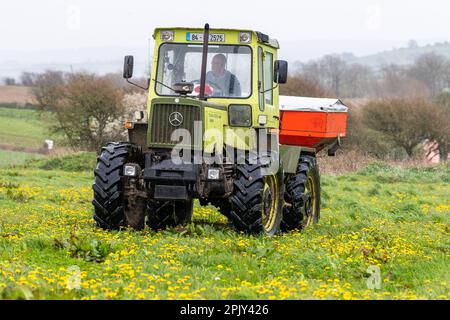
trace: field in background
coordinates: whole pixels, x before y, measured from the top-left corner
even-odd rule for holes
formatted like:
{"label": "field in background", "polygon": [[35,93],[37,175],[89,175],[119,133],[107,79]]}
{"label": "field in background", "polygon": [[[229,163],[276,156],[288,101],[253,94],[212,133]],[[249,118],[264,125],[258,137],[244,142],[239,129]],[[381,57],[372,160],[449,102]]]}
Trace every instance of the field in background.
{"label": "field in background", "polygon": [[24,106],[28,104],[33,104],[33,97],[29,87],[23,86],[0,86],[0,105],[5,104],[14,104],[20,106]]}
{"label": "field in background", "polygon": [[419,158],[400,161],[388,160],[381,160],[371,156],[363,154],[361,151],[355,150],[340,149],[333,158],[329,156],[324,151],[320,152],[317,156],[320,171],[323,173],[330,173],[336,175],[353,172],[361,170],[370,165],[376,163],[400,169],[414,168],[426,170],[436,165],[435,163],[427,162]]}
{"label": "field in background", "polygon": [[[46,113],[40,113],[34,110],[19,108],[0,107],[0,167],[17,166],[23,165],[34,159],[41,159],[45,157],[43,154],[40,154],[45,139],[53,138],[56,136],[49,134],[48,126],[50,114]],[[0,90],[0,99],[2,93],[5,90]],[[0,87],[2,89],[6,87]]]}
{"label": "field in background", "polygon": [[322,178],[322,216],[319,224],[302,232],[284,234],[271,239],[234,233],[227,225],[226,220],[212,207],[195,207],[194,223],[186,228],[179,228],[156,233],[150,231],[136,232],[129,230],[109,232],[95,228],[92,216],[92,167],[95,162],[94,154],[84,153],[61,158],[53,158],[34,161],[25,168],[0,169],[0,298],[167,299],[224,299],[228,298],[241,299],[383,299],[450,298],[449,257],[450,169],[449,164],[430,168],[395,168],[378,164],[372,164],[357,172],[340,175],[324,174]]}
{"label": "field in background", "polygon": [[10,151],[0,150],[0,168],[12,166],[19,166],[23,165],[29,161],[35,159],[40,159],[44,158],[44,155],[30,153],[22,152]]}
{"label": "field in background", "polygon": [[18,151],[37,152],[43,145],[45,139],[49,139],[58,140],[58,136],[50,133],[48,128],[50,123],[51,115],[50,113],[40,113],[34,110],[11,108],[0,108],[0,149],[14,151]]}

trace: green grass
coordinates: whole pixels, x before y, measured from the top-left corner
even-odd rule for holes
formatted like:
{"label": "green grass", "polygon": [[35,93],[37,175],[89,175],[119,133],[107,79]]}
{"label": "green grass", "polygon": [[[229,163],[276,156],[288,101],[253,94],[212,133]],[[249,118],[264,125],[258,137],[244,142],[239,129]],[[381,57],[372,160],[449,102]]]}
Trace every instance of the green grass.
{"label": "green grass", "polygon": [[51,114],[47,113],[40,113],[34,110],[11,108],[0,108],[0,144],[25,148],[41,148],[45,139],[50,139],[57,140],[57,136],[49,133],[48,126],[50,120]]}
{"label": "green grass", "polygon": [[[323,196],[322,215],[319,224],[300,232],[294,232],[270,238],[237,234],[228,227],[226,220],[211,207],[195,207],[193,224],[186,228],[173,229],[157,233],[147,230],[140,232],[128,230],[108,232],[96,228],[92,218],[92,170],[78,171],[57,163],[48,170],[41,169],[44,162],[39,161],[25,168],[0,169],[0,298],[71,299],[137,299],[197,299],[351,299],[449,299],[449,257],[450,169],[449,165],[426,169],[399,169],[381,165],[372,165],[359,172],[339,176],[327,175],[322,176]],[[369,276],[367,269],[376,265],[380,271],[380,289],[368,289]],[[88,155],[79,155],[71,159],[75,163]]]}
{"label": "green grass", "polygon": [[23,152],[19,152],[0,150],[0,168],[14,166],[21,166],[28,162],[32,160],[40,159],[44,157],[43,155],[28,153]]}
{"label": "green grass", "polygon": [[96,164],[96,154],[92,152],[79,152],[77,153],[70,154],[63,156],[51,156],[47,158],[42,159],[38,159],[31,162],[28,165],[35,168],[47,170],[59,170],[72,172],[75,171],[86,171],[93,170]]}

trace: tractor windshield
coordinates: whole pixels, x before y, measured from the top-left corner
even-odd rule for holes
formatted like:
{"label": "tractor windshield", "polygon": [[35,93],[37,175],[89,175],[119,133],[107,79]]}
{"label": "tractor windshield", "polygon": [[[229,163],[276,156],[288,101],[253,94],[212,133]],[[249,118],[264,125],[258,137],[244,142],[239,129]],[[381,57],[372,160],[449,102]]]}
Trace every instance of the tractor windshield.
{"label": "tractor windshield", "polygon": [[[225,98],[247,98],[251,96],[252,53],[251,55],[251,47],[239,45],[209,45],[208,50],[205,95],[210,97]],[[202,59],[202,45],[190,44],[178,44],[166,43],[161,45],[159,52],[159,57],[157,69],[156,93],[159,95],[177,95],[170,88],[174,84],[184,81],[194,83],[194,90],[191,96],[195,96],[199,95],[200,89],[201,67]]]}

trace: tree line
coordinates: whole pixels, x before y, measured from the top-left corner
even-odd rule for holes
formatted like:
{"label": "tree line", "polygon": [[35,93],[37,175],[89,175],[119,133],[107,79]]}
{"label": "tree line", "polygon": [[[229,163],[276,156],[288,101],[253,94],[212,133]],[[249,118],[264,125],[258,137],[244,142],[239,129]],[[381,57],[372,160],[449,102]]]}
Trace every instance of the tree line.
{"label": "tree line", "polygon": [[[309,86],[321,88],[326,94],[343,98],[383,98],[419,96],[436,97],[444,90],[450,88],[450,59],[432,52],[419,56],[412,65],[402,65],[390,64],[381,66],[378,71],[362,64],[346,62],[342,55],[327,55],[319,59],[303,63],[297,63],[294,68],[292,76],[307,82]],[[297,90],[295,83],[286,86],[285,90]]]}

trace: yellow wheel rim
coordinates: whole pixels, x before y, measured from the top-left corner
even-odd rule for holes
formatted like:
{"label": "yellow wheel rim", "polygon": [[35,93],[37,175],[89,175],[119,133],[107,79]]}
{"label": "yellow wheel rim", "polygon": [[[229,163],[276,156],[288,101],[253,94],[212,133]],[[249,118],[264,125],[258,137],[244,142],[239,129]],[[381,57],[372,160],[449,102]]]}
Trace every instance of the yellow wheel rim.
{"label": "yellow wheel rim", "polygon": [[314,178],[311,176],[309,176],[305,185],[304,204],[306,218],[305,222],[305,226],[308,226],[314,223],[315,223],[316,219],[317,212],[316,199],[316,192],[317,192],[315,183],[314,182]]}
{"label": "yellow wheel rim", "polygon": [[262,216],[263,226],[265,231],[268,232],[272,230],[277,220],[277,216],[279,197],[279,192],[278,184],[276,176],[270,175],[265,178],[263,194]]}

